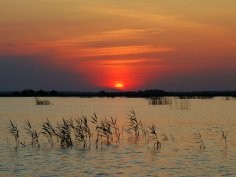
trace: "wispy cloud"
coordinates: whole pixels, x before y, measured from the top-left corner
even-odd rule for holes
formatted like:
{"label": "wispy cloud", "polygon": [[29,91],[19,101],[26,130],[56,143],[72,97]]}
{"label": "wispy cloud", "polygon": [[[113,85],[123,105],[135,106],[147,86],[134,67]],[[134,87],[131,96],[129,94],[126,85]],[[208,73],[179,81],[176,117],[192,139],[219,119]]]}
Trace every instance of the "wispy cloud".
{"label": "wispy cloud", "polygon": [[107,60],[103,60],[101,64],[107,66],[122,65],[133,64],[131,65],[138,64],[148,64],[152,63],[155,64],[160,62],[161,61],[163,60],[158,58],[157,59],[153,59],[141,58],[132,59],[128,58],[130,59],[123,59]]}
{"label": "wispy cloud", "polygon": [[122,29],[111,30],[107,30],[100,32],[98,32],[81,36],[74,37],[70,39],[67,39],[44,41],[37,42],[37,46],[42,47],[49,47],[64,46],[66,47],[71,46],[86,45],[86,43],[101,42],[108,41],[106,42],[119,41],[123,41],[135,39],[141,39],[151,35],[158,35],[164,29],[146,28],[136,28],[138,29],[132,28],[120,28]]}
{"label": "wispy cloud", "polygon": [[153,53],[157,53],[173,51],[175,49],[168,47],[157,47],[149,45],[133,45],[129,46],[113,47],[94,48],[91,48],[81,49],[78,51],[81,57],[88,57],[105,56],[111,56],[130,55],[134,54]]}

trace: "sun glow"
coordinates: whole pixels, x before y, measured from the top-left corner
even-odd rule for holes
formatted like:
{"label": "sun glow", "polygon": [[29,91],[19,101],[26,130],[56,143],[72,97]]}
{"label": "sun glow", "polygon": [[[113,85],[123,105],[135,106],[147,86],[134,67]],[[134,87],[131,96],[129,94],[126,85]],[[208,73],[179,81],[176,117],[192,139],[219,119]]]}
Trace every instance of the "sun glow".
{"label": "sun glow", "polygon": [[118,89],[123,89],[124,88],[124,84],[120,82],[118,82],[113,86]]}

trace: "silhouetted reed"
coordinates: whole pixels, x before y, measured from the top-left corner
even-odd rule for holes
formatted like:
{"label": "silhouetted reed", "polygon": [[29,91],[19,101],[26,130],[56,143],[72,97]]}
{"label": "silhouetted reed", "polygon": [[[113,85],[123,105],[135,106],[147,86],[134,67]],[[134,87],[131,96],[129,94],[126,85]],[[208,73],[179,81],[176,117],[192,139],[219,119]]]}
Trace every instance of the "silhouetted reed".
{"label": "silhouetted reed", "polygon": [[[54,139],[58,140],[55,144],[63,148],[80,147],[84,149],[90,149],[93,145],[97,148],[101,147],[101,149],[104,145],[109,146],[117,147],[120,143],[120,139],[122,138],[121,133],[123,133],[123,128],[121,132],[117,122],[117,118],[110,117],[109,119],[105,118],[99,118],[95,112],[90,119],[85,116],[82,116],[75,119],[63,119],[58,123],[54,125],[47,119],[41,123],[41,130],[37,131],[33,127],[29,120],[24,121],[22,127],[29,136],[33,147],[39,147],[40,143],[41,138],[40,134],[44,135],[53,148],[54,144]],[[159,128],[154,123],[150,126],[146,126],[138,119],[134,110],[132,109],[128,114],[128,123],[125,127],[124,133],[127,133],[125,137],[128,137],[128,141],[137,144],[146,142],[147,147],[150,143],[152,145],[153,149],[159,151],[163,146],[165,141],[174,140],[175,138],[171,130],[171,134],[168,136],[164,133],[159,133]],[[26,146],[25,143],[19,142],[19,130],[16,124],[9,120],[8,131],[9,129],[10,134],[14,136],[16,144],[16,148],[21,144],[22,146]],[[194,137],[196,141],[200,146],[200,149],[203,150],[206,148],[202,135],[199,129],[195,130]],[[225,150],[229,149],[228,148],[227,139],[228,135],[222,128],[221,130],[222,136],[224,140]],[[90,126],[91,124],[96,126]]]}
{"label": "silhouetted reed", "polygon": [[70,126],[73,128],[75,135],[75,140],[78,142],[83,144],[83,148],[90,148],[91,146],[91,132],[90,128],[88,124],[88,120],[87,117],[83,116],[81,117],[83,118],[77,118],[75,121],[75,126],[72,119],[70,122]]}
{"label": "silhouetted reed", "polygon": [[120,130],[117,124],[117,119],[112,117],[110,117],[110,119],[105,118],[99,120],[95,112],[92,117],[91,123],[92,122],[96,127],[95,126],[96,134],[96,147],[97,149],[100,143],[101,147],[102,147],[103,144],[108,145],[106,146],[113,144],[111,143],[115,143],[116,146],[118,146],[120,142]]}
{"label": "silhouetted reed", "polygon": [[149,98],[149,104],[154,105],[169,105],[170,107],[170,109],[175,110],[186,110],[191,108],[191,102],[190,98],[186,97],[181,97],[177,98],[173,97],[153,97]]}
{"label": "silhouetted reed", "polygon": [[46,121],[43,121],[41,126],[42,130],[41,132],[48,140],[48,141],[51,145],[52,147],[53,145],[53,137],[55,130],[53,127],[52,123],[47,119]]}
{"label": "silhouetted reed", "polygon": [[66,148],[74,146],[73,145],[73,144],[71,136],[71,126],[70,122],[69,122],[64,119],[62,119],[62,122],[57,124],[56,128],[54,129],[53,130],[53,134],[60,140],[60,144],[62,148]]}
{"label": "silhouetted reed", "polygon": [[170,105],[170,109],[177,110],[187,110],[191,108],[191,100],[189,99],[184,98],[178,99],[179,98],[175,98],[172,100],[172,104]]}
{"label": "silhouetted reed", "polygon": [[129,135],[128,139],[131,141],[134,141],[136,144],[140,139],[140,135],[143,135],[144,139],[145,137],[146,139],[148,132],[144,126],[143,127],[142,121],[137,119],[135,111],[133,109],[129,112],[128,116],[129,120],[128,125],[127,132]]}
{"label": "silhouetted reed", "polygon": [[26,132],[31,138],[31,143],[32,147],[35,146],[39,147],[40,146],[39,141],[39,133],[34,129],[32,127],[31,122],[30,124],[29,120],[25,120],[27,121],[24,121],[24,127],[23,127]]}
{"label": "silhouetted reed", "polygon": [[49,105],[52,103],[48,100],[42,100],[38,98],[35,98],[35,101],[36,105]]}
{"label": "silhouetted reed", "polygon": [[225,151],[228,150],[227,138],[228,136],[227,132],[226,132],[222,129],[221,128],[222,136],[222,137],[224,141],[225,147]]}
{"label": "silhouetted reed", "polygon": [[110,145],[113,137],[112,136],[111,123],[105,118],[99,121],[99,120],[97,116],[95,112],[93,116],[92,115],[92,120],[91,122],[96,125],[96,147],[97,149],[100,142],[101,146],[102,146],[102,144]]}
{"label": "silhouetted reed", "polygon": [[15,124],[10,120],[9,119],[10,124],[8,125],[8,129],[11,135],[13,135],[15,139],[16,147],[17,148],[18,147],[20,143],[19,142],[19,130],[16,124]]}
{"label": "silhouetted reed", "polygon": [[117,146],[120,142],[120,130],[117,124],[117,118],[113,119],[112,116],[110,122],[112,130],[113,140],[115,139],[116,144]]}
{"label": "silhouetted reed", "polygon": [[160,150],[161,148],[161,143],[159,139],[159,135],[157,129],[157,128],[154,124],[150,127],[149,128],[150,132],[149,130],[149,141],[154,141],[153,146],[154,149],[156,150]]}
{"label": "silhouetted reed", "polygon": [[154,105],[168,105],[172,104],[172,99],[167,97],[153,97],[149,98],[149,104]]}
{"label": "silhouetted reed", "polygon": [[196,130],[198,131],[194,133],[195,137],[195,138],[197,141],[195,142],[200,144],[200,149],[203,150],[206,148],[206,147],[201,134],[199,129]]}

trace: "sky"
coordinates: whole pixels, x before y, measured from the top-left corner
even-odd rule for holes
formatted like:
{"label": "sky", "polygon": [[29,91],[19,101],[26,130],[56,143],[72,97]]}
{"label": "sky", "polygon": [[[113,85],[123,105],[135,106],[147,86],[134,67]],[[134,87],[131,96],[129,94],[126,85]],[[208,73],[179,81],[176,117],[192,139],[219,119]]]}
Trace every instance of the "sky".
{"label": "sky", "polygon": [[33,0],[0,0],[0,91],[31,89],[78,91],[123,90],[163,89],[169,91],[229,90],[236,90],[236,0],[231,0],[144,0],[137,0],[133,1],[121,0]]}

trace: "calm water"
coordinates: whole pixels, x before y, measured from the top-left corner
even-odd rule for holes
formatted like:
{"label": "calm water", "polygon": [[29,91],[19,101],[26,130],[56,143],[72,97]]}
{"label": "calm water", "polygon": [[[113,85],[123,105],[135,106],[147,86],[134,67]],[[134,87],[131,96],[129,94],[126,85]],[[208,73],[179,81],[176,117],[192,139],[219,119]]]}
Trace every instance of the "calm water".
{"label": "calm water", "polygon": [[[0,98],[0,176],[236,176],[236,100],[226,100],[223,98],[218,98],[206,100],[201,100],[197,99],[191,100],[191,108],[187,110],[172,109],[168,106],[149,105],[147,99],[109,98],[47,98],[54,104],[47,106],[36,106],[33,98]],[[21,127],[24,120],[29,119],[36,128],[39,128],[42,121],[48,118],[54,123],[64,118],[75,118],[82,115],[90,117],[95,111],[99,117],[117,117],[120,126],[126,127],[128,119],[127,115],[132,108],[135,110],[138,119],[142,120],[147,125],[154,123],[158,126],[160,134],[166,134],[169,138],[172,134],[174,138],[162,142],[162,147],[160,151],[153,150],[151,142],[148,147],[142,141],[137,144],[127,141],[125,131],[119,147],[112,146],[95,149],[94,143],[89,151],[78,148],[62,149],[58,146],[51,148],[46,142],[44,137],[40,137],[41,144],[41,148],[32,148],[29,144],[29,138],[27,138]],[[20,129],[21,141],[25,141],[27,145],[25,148],[21,147],[15,150],[14,139],[7,131],[8,119],[17,123]],[[199,130],[206,147],[202,150],[195,134]],[[221,132],[222,128],[228,134],[227,141],[228,149],[225,149],[225,143]]]}

